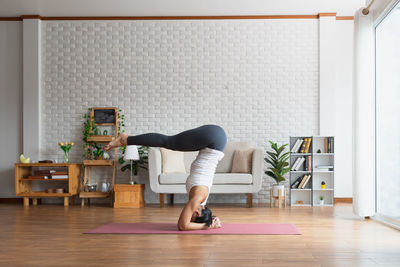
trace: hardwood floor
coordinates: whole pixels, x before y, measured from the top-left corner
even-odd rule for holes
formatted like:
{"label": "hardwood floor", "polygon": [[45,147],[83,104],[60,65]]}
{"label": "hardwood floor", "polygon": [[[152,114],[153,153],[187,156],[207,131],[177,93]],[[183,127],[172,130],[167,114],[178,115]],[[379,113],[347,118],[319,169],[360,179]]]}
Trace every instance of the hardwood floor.
{"label": "hardwood floor", "polygon": [[243,205],[210,205],[213,213],[220,217],[222,222],[237,223],[294,223],[303,234],[299,236],[271,235],[106,235],[84,235],[83,232],[109,222],[175,222],[181,210],[182,205],[160,207],[156,205],[140,209],[113,209],[106,206],[80,206],[42,205],[25,208],[21,205],[0,204],[0,266],[142,266],[366,266],[400,266],[400,232],[372,220],[363,221],[353,216],[351,204],[337,204],[333,207],[304,207],[270,208],[258,206],[247,208]]}

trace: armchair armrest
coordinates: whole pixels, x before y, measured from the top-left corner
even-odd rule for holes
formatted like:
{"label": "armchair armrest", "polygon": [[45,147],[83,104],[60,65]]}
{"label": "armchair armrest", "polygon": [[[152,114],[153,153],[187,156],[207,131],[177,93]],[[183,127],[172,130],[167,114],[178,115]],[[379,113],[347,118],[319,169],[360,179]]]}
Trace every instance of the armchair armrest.
{"label": "armchair armrest", "polygon": [[264,170],[264,153],[263,148],[259,147],[254,149],[252,161],[252,168],[253,184],[254,192],[252,193],[256,193],[261,190],[262,182]]}
{"label": "armchair armrest", "polygon": [[150,148],[148,156],[149,172],[150,188],[151,186],[152,191],[158,193],[159,191],[159,175],[161,174],[162,166],[162,162],[161,153],[159,149],[157,148]]}

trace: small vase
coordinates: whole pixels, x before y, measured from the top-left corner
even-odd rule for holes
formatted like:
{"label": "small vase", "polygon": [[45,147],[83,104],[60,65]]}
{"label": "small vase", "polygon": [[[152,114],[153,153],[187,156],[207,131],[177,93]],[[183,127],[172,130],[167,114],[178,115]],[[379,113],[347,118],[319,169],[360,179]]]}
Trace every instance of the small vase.
{"label": "small vase", "polygon": [[69,163],[69,151],[64,151],[64,163]]}

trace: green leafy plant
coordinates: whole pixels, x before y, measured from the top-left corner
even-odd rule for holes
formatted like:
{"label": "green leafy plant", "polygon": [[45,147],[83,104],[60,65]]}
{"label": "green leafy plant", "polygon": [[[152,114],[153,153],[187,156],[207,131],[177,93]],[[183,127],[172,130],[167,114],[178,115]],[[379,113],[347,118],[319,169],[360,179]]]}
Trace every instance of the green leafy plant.
{"label": "green leafy plant", "polygon": [[125,116],[120,108],[119,110],[118,108],[118,137],[122,132],[126,131],[124,130],[125,124]]}
{"label": "green leafy plant", "polygon": [[321,197],[319,198],[322,202],[324,200],[324,196],[320,196]]}
{"label": "green leafy plant", "polygon": [[92,151],[94,157],[97,159],[101,158],[103,156],[104,152],[103,148],[100,146],[96,144],[94,144],[92,145],[93,151],[93,153]]}
{"label": "green leafy plant", "polygon": [[[148,153],[149,147],[145,146],[139,146],[138,149],[139,156],[139,160],[132,161],[132,169],[133,173],[136,177],[140,168],[147,170],[148,168]],[[131,162],[128,162],[123,159],[126,150],[126,146],[123,147],[121,147],[122,154],[119,158],[118,160],[121,165],[123,165],[120,170],[123,171],[130,170],[131,168]]]}
{"label": "green leafy plant", "polygon": [[83,117],[85,119],[83,133],[83,149],[84,151],[82,157],[88,159],[91,157],[91,145],[88,141],[88,137],[93,136],[93,135],[97,128],[95,125],[95,121],[93,120],[91,120],[90,115],[92,108],[88,108],[88,113],[84,114]]}
{"label": "green leafy plant", "polygon": [[[91,119],[90,114],[93,108],[88,108],[88,112],[82,116],[85,119],[83,133],[83,150],[84,150],[83,154],[83,158],[90,159],[92,156],[97,157],[103,157],[104,151],[96,145],[88,142],[88,137],[95,135],[101,135],[101,130],[95,125],[95,121]],[[118,135],[125,131],[124,129],[125,125],[124,121],[125,117],[121,109],[118,109],[119,120],[118,121]],[[104,130],[102,135],[108,134],[108,130]]]}
{"label": "green leafy plant", "polygon": [[285,144],[279,147],[278,147],[277,143],[275,143],[271,141],[268,142],[272,145],[271,146],[273,152],[267,151],[267,158],[264,158],[265,161],[271,165],[267,170],[265,173],[266,174],[275,180],[278,185],[282,182],[285,181],[284,175],[290,171],[289,163],[288,160],[290,156],[290,152],[287,152],[283,153],[285,148],[288,144]]}

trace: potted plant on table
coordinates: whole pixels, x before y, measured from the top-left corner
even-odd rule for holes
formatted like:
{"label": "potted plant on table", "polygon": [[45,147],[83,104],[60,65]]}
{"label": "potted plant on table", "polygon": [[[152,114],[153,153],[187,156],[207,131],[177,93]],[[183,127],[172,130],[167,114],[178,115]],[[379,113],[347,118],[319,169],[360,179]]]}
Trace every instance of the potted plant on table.
{"label": "potted plant on table", "polygon": [[279,188],[281,191],[281,196],[284,196],[284,185],[280,183],[285,181],[284,175],[290,171],[289,163],[288,161],[290,152],[284,152],[285,147],[289,144],[285,144],[279,147],[278,147],[277,143],[270,141],[269,142],[273,151],[274,152],[267,151],[267,158],[264,160],[271,165],[264,174],[266,174],[275,180],[276,184],[272,186],[273,190],[273,196],[276,197],[278,196]]}
{"label": "potted plant on table", "polygon": [[102,147],[96,144],[93,144],[93,155],[96,160],[100,160],[103,159],[104,149],[103,151]]}
{"label": "potted plant on table", "polygon": [[320,196],[320,198],[318,199],[320,199],[319,203],[320,205],[324,205],[324,196]]}

